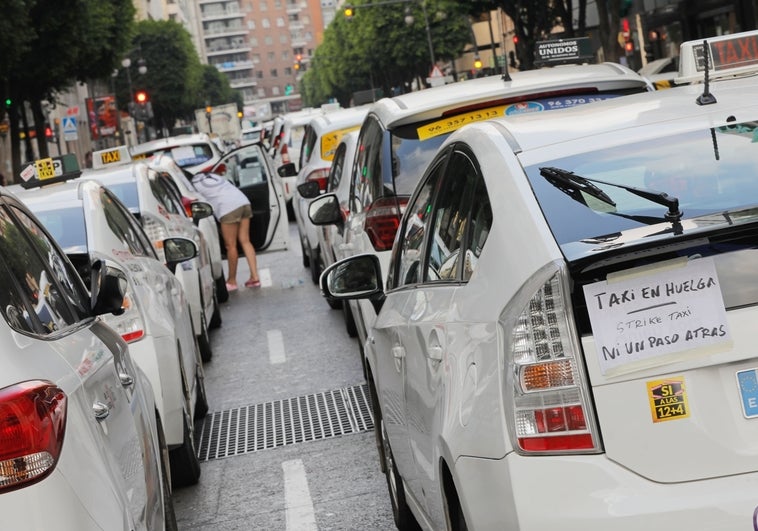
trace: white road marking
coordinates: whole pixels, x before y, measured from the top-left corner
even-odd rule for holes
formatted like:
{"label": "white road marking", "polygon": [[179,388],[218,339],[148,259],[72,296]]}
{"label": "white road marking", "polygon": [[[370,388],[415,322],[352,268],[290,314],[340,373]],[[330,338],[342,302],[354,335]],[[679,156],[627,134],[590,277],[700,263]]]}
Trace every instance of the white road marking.
{"label": "white road marking", "polygon": [[317,531],[314,508],[309,489],[306,475],[302,461],[300,459],[282,462],[282,467],[284,475],[285,504],[286,516],[286,531]]}
{"label": "white road marking", "polygon": [[261,287],[271,287],[272,285],[271,273],[269,268],[259,269],[259,279],[261,283]]}
{"label": "white road marking", "polygon": [[277,364],[284,363],[286,359],[282,333],[281,330],[267,330],[267,335],[269,358],[271,364]]}

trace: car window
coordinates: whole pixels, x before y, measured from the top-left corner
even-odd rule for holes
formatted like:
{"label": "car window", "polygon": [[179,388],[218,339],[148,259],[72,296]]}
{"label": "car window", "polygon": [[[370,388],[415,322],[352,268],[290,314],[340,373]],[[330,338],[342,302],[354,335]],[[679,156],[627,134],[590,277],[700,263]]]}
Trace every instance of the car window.
{"label": "car window", "polygon": [[480,174],[470,157],[461,151],[453,151],[445,171],[445,176],[435,202],[432,226],[433,230],[429,245],[429,255],[424,281],[446,281],[457,280],[459,273],[459,265],[461,261],[461,250],[466,231],[468,227],[473,195]]}
{"label": "car window", "polygon": [[107,189],[100,188],[100,199],[107,222],[109,227],[113,233],[134,255],[148,257],[157,259],[154,249],[141,228],[133,217],[114,196],[109,193]]}
{"label": "car window", "polygon": [[[6,316],[10,310],[16,319],[20,310],[25,322],[19,329],[26,332],[32,331],[42,334],[48,334],[75,324],[88,316],[88,297],[80,290],[81,282],[70,264],[59,252],[47,234],[37,222],[17,207],[9,207],[20,223],[15,222],[5,209],[0,209],[0,256],[8,273],[5,282],[13,282],[19,292],[15,298],[14,309],[5,309]],[[28,301],[21,310],[18,306],[21,295]]]}
{"label": "car window", "polygon": [[77,253],[88,253],[88,248],[84,213],[82,208],[76,207],[71,208],[62,208],[53,210],[39,211],[35,214],[64,252],[68,254]]}
{"label": "car window", "polygon": [[472,208],[465,247],[466,251],[462,271],[462,280],[468,281],[475,270],[492,225],[493,217],[489,196],[482,175],[478,171],[475,186],[475,190],[471,204]]}
{"label": "car window", "polygon": [[300,153],[300,158],[298,167],[301,168],[309,162],[317,139],[317,135],[314,129],[310,126],[306,126],[302,142],[302,145]]}
{"label": "car window", "polygon": [[404,220],[403,232],[398,241],[399,247],[396,287],[422,282],[421,262],[422,264],[424,237],[428,229],[430,216],[432,211],[432,192],[441,175],[444,168],[444,157],[437,161],[424,183],[418,191],[412,203],[408,206]]}
{"label": "car window", "polygon": [[382,150],[383,130],[375,118],[368,117],[362,128],[357,145],[351,185],[350,208],[351,212],[361,212],[370,206],[378,192],[381,197],[382,177]]}
{"label": "car window", "polygon": [[168,212],[178,215],[184,215],[183,209],[180,203],[178,204],[175,196],[166,184],[161,178],[160,174],[151,171],[149,181],[151,191],[156,200],[167,209]]}
{"label": "car window", "polygon": [[340,144],[338,147],[333,160],[327,182],[327,192],[332,192],[338,188],[341,178],[343,170],[343,166],[346,152],[346,148],[345,144]]}

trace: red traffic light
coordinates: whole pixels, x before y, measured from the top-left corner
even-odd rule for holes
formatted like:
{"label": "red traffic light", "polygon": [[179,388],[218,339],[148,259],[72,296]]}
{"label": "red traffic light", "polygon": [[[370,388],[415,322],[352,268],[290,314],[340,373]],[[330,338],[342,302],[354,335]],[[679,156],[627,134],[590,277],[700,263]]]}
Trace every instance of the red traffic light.
{"label": "red traffic light", "polygon": [[135,92],[135,101],[138,103],[143,104],[148,102],[149,98],[147,92],[143,90],[142,90]]}

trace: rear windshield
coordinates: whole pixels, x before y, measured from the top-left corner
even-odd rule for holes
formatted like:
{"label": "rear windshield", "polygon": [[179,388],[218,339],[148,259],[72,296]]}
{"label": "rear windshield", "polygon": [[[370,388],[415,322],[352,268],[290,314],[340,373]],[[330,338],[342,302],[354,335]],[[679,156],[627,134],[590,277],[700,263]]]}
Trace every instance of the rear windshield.
{"label": "rear windshield", "polygon": [[[599,181],[629,186],[650,191],[663,192],[678,199],[685,232],[688,218],[715,214],[714,223],[730,222],[729,213],[758,203],[758,121],[677,133],[676,134],[600,150],[589,150],[576,155],[544,161],[524,168],[547,221],[557,241],[571,260],[571,243],[601,239],[610,245],[623,231],[663,223],[667,207],[623,189]],[[615,204],[586,191],[561,190],[542,175],[541,168],[553,168],[572,172],[577,176],[593,179],[592,183]]]}
{"label": "rear windshield", "polygon": [[85,221],[83,212],[81,208],[66,208],[34,213],[37,217],[66,254],[79,253],[87,253],[87,247]]}
{"label": "rear windshield", "polygon": [[[464,125],[483,120],[506,116],[567,108],[621,96],[633,92],[639,92],[643,89],[623,90],[613,93],[594,93],[558,95],[551,97],[500,104],[493,102],[493,106],[398,127],[391,130],[393,167],[392,176],[385,172],[385,179],[395,177],[395,194],[400,195],[410,195],[437,150],[450,134]],[[385,186],[392,190],[392,182],[384,182]]]}
{"label": "rear windshield", "polygon": [[107,188],[111,190],[124,205],[133,213],[139,213],[140,210],[139,205],[139,199],[137,183],[134,180],[129,182],[117,183],[108,183]]}
{"label": "rear windshield", "polygon": [[142,153],[133,157],[135,159],[151,157],[157,155],[166,155],[171,157],[181,168],[199,165],[211,159],[214,154],[212,149],[208,144],[202,143],[186,145],[162,148]]}

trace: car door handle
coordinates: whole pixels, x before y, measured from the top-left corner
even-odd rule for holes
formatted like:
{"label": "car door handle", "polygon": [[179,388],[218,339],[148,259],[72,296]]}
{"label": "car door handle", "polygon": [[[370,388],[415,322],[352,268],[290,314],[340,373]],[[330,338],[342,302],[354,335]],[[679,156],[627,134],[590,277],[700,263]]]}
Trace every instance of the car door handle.
{"label": "car door handle", "polygon": [[396,346],[392,347],[392,354],[394,358],[399,360],[405,358],[405,356],[406,352],[404,347],[402,346]]}
{"label": "car door handle", "polygon": [[108,417],[110,413],[110,409],[108,405],[98,401],[93,404],[92,408],[94,412],[97,421],[103,421]]}
{"label": "car door handle", "polygon": [[436,361],[441,361],[443,354],[443,350],[441,346],[437,345],[438,346],[431,346],[426,349],[426,354],[429,359]]}
{"label": "car door handle", "polygon": [[119,379],[123,387],[129,387],[133,385],[134,383],[134,379],[132,376],[125,372],[119,372]]}

